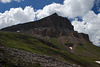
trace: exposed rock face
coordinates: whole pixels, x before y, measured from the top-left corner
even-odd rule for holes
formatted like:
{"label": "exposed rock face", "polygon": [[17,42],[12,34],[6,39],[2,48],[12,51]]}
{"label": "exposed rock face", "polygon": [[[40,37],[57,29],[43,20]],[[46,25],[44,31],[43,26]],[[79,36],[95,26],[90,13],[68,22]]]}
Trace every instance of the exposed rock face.
{"label": "exposed rock face", "polygon": [[21,32],[25,33],[37,35],[47,36],[54,37],[62,36],[66,35],[67,32],[71,32],[74,31],[73,27],[70,22],[67,18],[62,18],[64,17],[58,16],[56,13],[52,15],[37,21],[33,22],[25,23],[26,24],[21,24],[9,27],[2,29],[0,30],[5,31],[16,32],[20,32],[23,33]]}
{"label": "exposed rock face", "polygon": [[25,65],[28,63],[33,64],[37,62],[39,63],[44,67],[81,67],[74,64],[70,64],[68,63],[57,59],[49,56],[43,55],[38,54],[25,51],[12,48],[5,47],[1,47],[0,45],[0,64],[4,59],[6,61],[7,60],[16,65],[17,67],[19,65],[21,67],[26,67],[29,65]]}

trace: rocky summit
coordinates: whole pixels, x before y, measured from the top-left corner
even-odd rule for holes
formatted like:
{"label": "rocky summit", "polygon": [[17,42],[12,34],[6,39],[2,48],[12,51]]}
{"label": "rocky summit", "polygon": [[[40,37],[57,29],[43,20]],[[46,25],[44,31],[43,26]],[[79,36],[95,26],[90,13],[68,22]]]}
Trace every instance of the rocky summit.
{"label": "rocky summit", "polygon": [[51,15],[42,19],[36,21],[30,22],[29,22],[22,24],[15,25],[1,29],[0,32],[0,66],[3,67],[40,67],[100,67],[100,64],[95,62],[100,60],[100,47],[98,47],[92,44],[93,43],[89,40],[89,36],[88,35],[83,33],[79,33],[76,31],[74,31],[74,27],[72,26],[70,21],[66,18],[60,16],[55,13]]}

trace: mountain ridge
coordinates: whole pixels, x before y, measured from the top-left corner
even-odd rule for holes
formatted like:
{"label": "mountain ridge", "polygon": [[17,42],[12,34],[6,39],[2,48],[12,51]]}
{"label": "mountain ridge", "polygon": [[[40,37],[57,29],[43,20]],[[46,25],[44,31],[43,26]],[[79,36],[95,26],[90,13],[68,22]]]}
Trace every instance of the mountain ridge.
{"label": "mountain ridge", "polygon": [[[89,36],[88,35],[83,33],[79,33],[76,31],[74,31],[74,27],[73,27],[68,19],[57,15],[58,14],[54,14],[44,18],[37,21],[25,23],[24,24],[20,24],[4,28],[0,30],[0,46],[1,46],[5,47],[2,49],[0,48],[1,53],[0,55],[3,55],[6,57],[6,55],[22,58],[22,53],[20,53],[20,51],[20,50],[29,52],[30,53],[34,53],[44,55],[51,56],[58,59],[62,61],[68,62],[72,65],[75,64],[75,66],[70,66],[73,67],[99,67],[100,65],[95,62],[96,61],[100,60],[100,48],[92,44],[93,43],[89,40]],[[1,60],[3,60],[7,62],[8,63],[9,59],[12,62],[14,62],[13,57],[10,58],[8,57],[4,59],[7,59],[7,61],[3,59],[2,58],[4,57],[2,56],[0,58],[0,64],[2,65],[1,61],[2,63],[3,61]],[[18,55],[16,54],[12,55],[14,54],[11,53],[10,55],[8,52],[10,51],[7,49],[5,52],[5,48],[6,50],[6,47],[10,49],[15,48],[15,50],[17,50],[17,52],[15,51],[11,51],[14,53],[16,53],[19,52]],[[47,67],[48,67],[47,62],[44,62],[45,65],[42,66]],[[54,67],[58,67],[57,65],[59,65],[59,62],[56,63],[58,64],[54,64]],[[42,60],[38,60],[40,64],[42,65]],[[17,62],[15,63],[10,63],[18,66],[18,64]],[[21,62],[24,60],[17,59],[17,61]],[[28,64],[32,63],[33,66],[35,64],[31,62],[30,62],[26,64]],[[51,61],[49,64],[53,65],[53,63]],[[28,54],[23,54],[26,56],[28,56]],[[3,53],[6,52],[8,54]],[[38,63],[36,61],[36,60],[34,62]],[[24,65],[21,67],[25,67]],[[52,57],[51,60],[53,60]],[[31,66],[26,66],[29,67]],[[36,57],[35,55],[34,57]],[[36,59],[38,59],[37,57]],[[29,61],[31,61],[30,59]],[[58,66],[60,67],[62,66]],[[68,67],[70,67],[69,65]],[[45,56],[44,57],[45,59]]]}
{"label": "mountain ridge", "polygon": [[25,31],[32,33],[34,36],[34,34],[38,35],[39,34],[40,35],[53,37],[57,37],[61,35],[65,35],[67,32],[74,31],[74,29],[70,22],[67,18],[62,18],[64,17],[59,16],[55,13],[49,16],[44,18],[37,21],[30,22],[22,24],[20,24],[8,27],[1,29],[1,31],[5,31],[16,32],[27,32]]}

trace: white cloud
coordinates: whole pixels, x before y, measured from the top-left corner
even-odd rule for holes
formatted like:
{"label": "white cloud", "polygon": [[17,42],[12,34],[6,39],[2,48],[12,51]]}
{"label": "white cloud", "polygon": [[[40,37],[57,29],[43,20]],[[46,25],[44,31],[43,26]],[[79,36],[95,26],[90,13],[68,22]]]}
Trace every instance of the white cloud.
{"label": "white cloud", "polygon": [[10,0],[0,0],[0,2],[4,3],[8,3],[12,1]]}
{"label": "white cloud", "polygon": [[74,18],[80,16],[80,17],[85,15],[87,13],[92,9],[94,0],[65,0],[63,4],[61,5],[62,4],[53,3],[49,5],[46,5],[44,8],[37,11],[37,17],[40,19],[49,15],[55,12],[64,17]]}
{"label": "white cloud", "polygon": [[13,25],[21,23],[29,22],[30,21],[34,21],[35,17],[35,13],[33,8],[29,6],[28,6],[23,9],[19,7],[20,8],[12,8],[8,11],[3,12],[5,13],[0,13],[0,28],[2,28]]}
{"label": "white cloud", "polygon": [[76,20],[71,23],[74,25],[74,29],[78,31],[79,32],[87,33],[89,35],[90,39],[94,44],[99,46],[100,44],[99,45],[100,33],[100,13],[96,15],[93,11],[89,11],[86,15],[82,17],[82,20],[84,21],[78,21]]}
{"label": "white cloud", "polygon": [[63,9],[65,9],[64,12],[65,10],[64,14],[66,12],[66,14],[65,15],[69,17],[70,18],[79,17],[80,16],[84,16],[90,9],[91,11],[91,9],[93,6],[93,1],[95,0],[65,0],[64,3]]}
{"label": "white cloud", "polygon": [[37,18],[40,19],[50,15],[56,12],[57,12],[57,13],[62,11],[58,10],[62,7],[61,6],[60,4],[52,3],[54,4],[46,5],[41,11],[41,9],[36,12],[37,14]]}
{"label": "white cloud", "polygon": [[23,0],[0,0],[0,2],[5,3],[10,3],[12,1],[20,2],[21,1],[25,1]]}

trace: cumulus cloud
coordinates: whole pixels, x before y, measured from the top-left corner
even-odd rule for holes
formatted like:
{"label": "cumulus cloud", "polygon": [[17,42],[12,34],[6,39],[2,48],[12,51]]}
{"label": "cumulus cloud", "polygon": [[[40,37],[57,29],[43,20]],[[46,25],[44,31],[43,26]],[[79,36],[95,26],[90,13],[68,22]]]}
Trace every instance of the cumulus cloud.
{"label": "cumulus cloud", "polygon": [[61,4],[53,3],[54,4],[46,5],[43,9],[37,10],[36,15],[37,13],[37,18],[40,19],[50,15],[56,12],[57,13],[62,11],[59,10],[61,6]]}
{"label": "cumulus cloud", "polygon": [[82,21],[74,20],[72,23],[72,25],[75,27],[73,28],[79,32],[86,33],[89,35],[90,39],[94,44],[99,46],[100,44],[99,45],[100,35],[100,12],[99,14],[95,14],[93,11],[89,11],[86,15],[82,17]]}
{"label": "cumulus cloud", "polygon": [[0,2],[5,3],[10,3],[12,1],[20,2],[21,1],[25,1],[23,0],[0,0]]}
{"label": "cumulus cloud", "polygon": [[38,19],[40,19],[49,15],[50,15],[55,12],[64,17],[72,18],[79,17],[83,16],[91,10],[93,6],[94,0],[66,0],[62,3],[64,4],[51,3],[53,4],[48,5],[47,4],[44,8],[37,11],[37,15]]}
{"label": "cumulus cloud", "polygon": [[10,0],[0,0],[0,2],[4,3],[8,3],[12,1]]}
{"label": "cumulus cloud", "polygon": [[29,22],[30,21],[34,21],[35,17],[35,13],[33,8],[29,6],[28,6],[23,9],[19,7],[20,8],[12,8],[8,11],[3,12],[5,13],[0,13],[0,28],[2,28],[13,25],[21,23]]}

